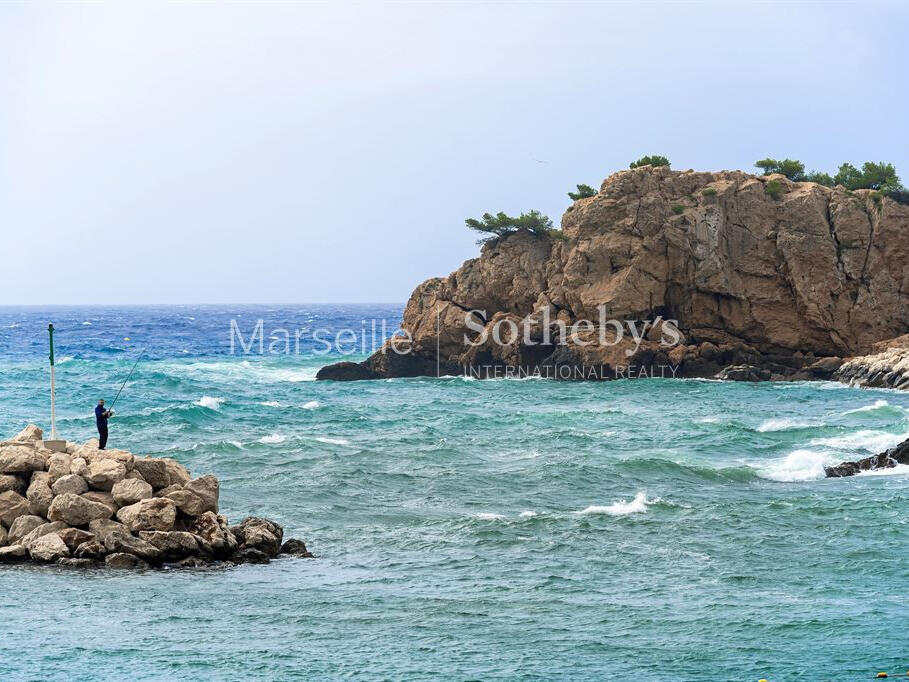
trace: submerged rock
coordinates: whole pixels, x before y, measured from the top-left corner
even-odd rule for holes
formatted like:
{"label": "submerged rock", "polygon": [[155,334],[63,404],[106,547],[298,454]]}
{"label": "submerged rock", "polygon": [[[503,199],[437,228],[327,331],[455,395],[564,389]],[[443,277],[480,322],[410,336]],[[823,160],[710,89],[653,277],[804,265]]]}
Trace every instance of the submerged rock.
{"label": "submerged rock", "polygon": [[[187,468],[171,458],[138,457],[124,450],[100,451],[95,440],[80,445],[68,442],[65,453],[52,453],[42,449],[40,428],[30,426],[10,441],[0,441],[0,563],[27,561],[71,567],[146,568],[165,564],[182,567],[197,567],[215,562],[236,563],[266,563],[282,551],[283,528],[275,522],[259,517],[249,517],[231,528],[226,517],[218,514],[220,485],[216,476],[206,475],[193,479]],[[284,544],[285,552],[300,556],[311,556],[302,541],[292,540]]]}
{"label": "submerged rock", "polygon": [[880,454],[865,458],[852,462],[845,462],[835,466],[825,467],[826,477],[842,477],[851,476],[866,471],[891,468],[901,464],[909,464],[909,439],[896,446]]}

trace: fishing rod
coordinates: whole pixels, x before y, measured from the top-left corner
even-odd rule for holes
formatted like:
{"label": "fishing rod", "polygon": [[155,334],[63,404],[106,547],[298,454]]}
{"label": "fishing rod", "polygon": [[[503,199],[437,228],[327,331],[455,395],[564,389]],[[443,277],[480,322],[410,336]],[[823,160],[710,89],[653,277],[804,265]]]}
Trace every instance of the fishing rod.
{"label": "fishing rod", "polygon": [[124,381],[110,406],[109,410],[112,411],[115,404],[116,404],[117,400],[123,389],[128,382],[132,375],[136,367],[147,349],[148,348],[143,348],[132,367],[125,381]]}

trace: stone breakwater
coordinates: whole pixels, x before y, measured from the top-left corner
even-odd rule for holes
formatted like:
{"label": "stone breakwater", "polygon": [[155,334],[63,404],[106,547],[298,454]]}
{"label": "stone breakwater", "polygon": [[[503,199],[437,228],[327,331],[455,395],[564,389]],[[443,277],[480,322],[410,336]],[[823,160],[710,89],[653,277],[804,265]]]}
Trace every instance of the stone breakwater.
{"label": "stone breakwater", "polygon": [[67,442],[63,453],[45,448],[41,429],[31,424],[9,441],[0,442],[0,563],[28,561],[76,567],[144,568],[166,565],[197,567],[212,563],[266,563],[280,554],[312,557],[301,540],[284,540],[282,526],[265,518],[250,517],[231,527],[226,517],[219,514],[219,480],[211,474],[192,479],[189,470],[174,459],[137,456],[124,450],[99,450],[95,440],[81,445]]}

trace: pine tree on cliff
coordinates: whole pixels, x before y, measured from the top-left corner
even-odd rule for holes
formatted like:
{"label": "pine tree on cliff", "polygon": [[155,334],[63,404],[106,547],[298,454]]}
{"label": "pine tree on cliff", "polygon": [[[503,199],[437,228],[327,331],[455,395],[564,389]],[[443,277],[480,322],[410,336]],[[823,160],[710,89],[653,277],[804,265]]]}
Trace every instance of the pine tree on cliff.
{"label": "pine tree on cliff", "polygon": [[671,165],[669,160],[667,157],[659,155],[647,155],[629,164],[629,168],[633,169],[647,165],[656,167],[659,166],[664,166],[668,167]]}
{"label": "pine tree on cliff", "polygon": [[481,220],[469,218],[464,221],[471,230],[490,235],[478,241],[482,243],[522,231],[539,235],[551,236],[556,231],[553,226],[552,220],[538,211],[533,210],[528,213],[523,213],[516,217],[512,217],[500,211],[496,214],[484,213]]}

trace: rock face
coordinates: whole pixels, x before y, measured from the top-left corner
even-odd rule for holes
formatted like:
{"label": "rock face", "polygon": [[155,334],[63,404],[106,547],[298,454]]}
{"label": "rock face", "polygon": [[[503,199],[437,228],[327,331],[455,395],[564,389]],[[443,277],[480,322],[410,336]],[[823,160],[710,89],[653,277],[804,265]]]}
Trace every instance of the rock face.
{"label": "rock face", "polygon": [[[873,343],[909,332],[909,208],[866,190],[851,192],[810,183],[794,183],[779,175],[761,177],[741,172],[680,172],[647,166],[617,173],[606,179],[597,195],[576,201],[562,217],[562,239],[518,233],[486,243],[479,258],[467,261],[448,277],[428,280],[417,287],[406,306],[402,327],[413,339],[410,353],[397,354],[388,345],[357,368],[345,362],[322,369],[319,378],[338,380],[451,373],[484,366],[599,366],[672,364],[676,376],[712,376],[729,365],[749,365],[767,371],[772,378],[822,378],[827,368],[816,361],[868,353]],[[584,345],[591,335],[586,327],[574,339],[562,329],[584,320],[676,320],[681,336],[669,350],[649,335],[640,343]],[[510,344],[465,344],[498,323],[524,322],[534,331],[529,337]],[[767,193],[767,182],[776,181],[783,189],[776,197]],[[549,345],[539,342],[544,325],[554,332]]]}
{"label": "rock face", "polygon": [[[0,563],[30,561],[70,567],[149,568],[165,564],[196,567],[216,562],[237,563],[266,563],[282,552],[283,528],[270,520],[251,516],[232,528],[225,517],[218,514],[220,487],[217,477],[206,475],[193,479],[187,469],[174,459],[139,457],[122,450],[98,450],[96,440],[81,445],[67,444],[67,453],[52,453],[43,448],[40,429],[31,425],[13,439],[0,442]],[[304,557],[311,556],[300,539],[287,541],[285,554]]]}
{"label": "rock face", "polygon": [[883,453],[853,462],[847,462],[831,467],[825,467],[826,477],[842,477],[855,475],[863,471],[892,468],[900,464],[909,464],[909,439],[899,445]]}

